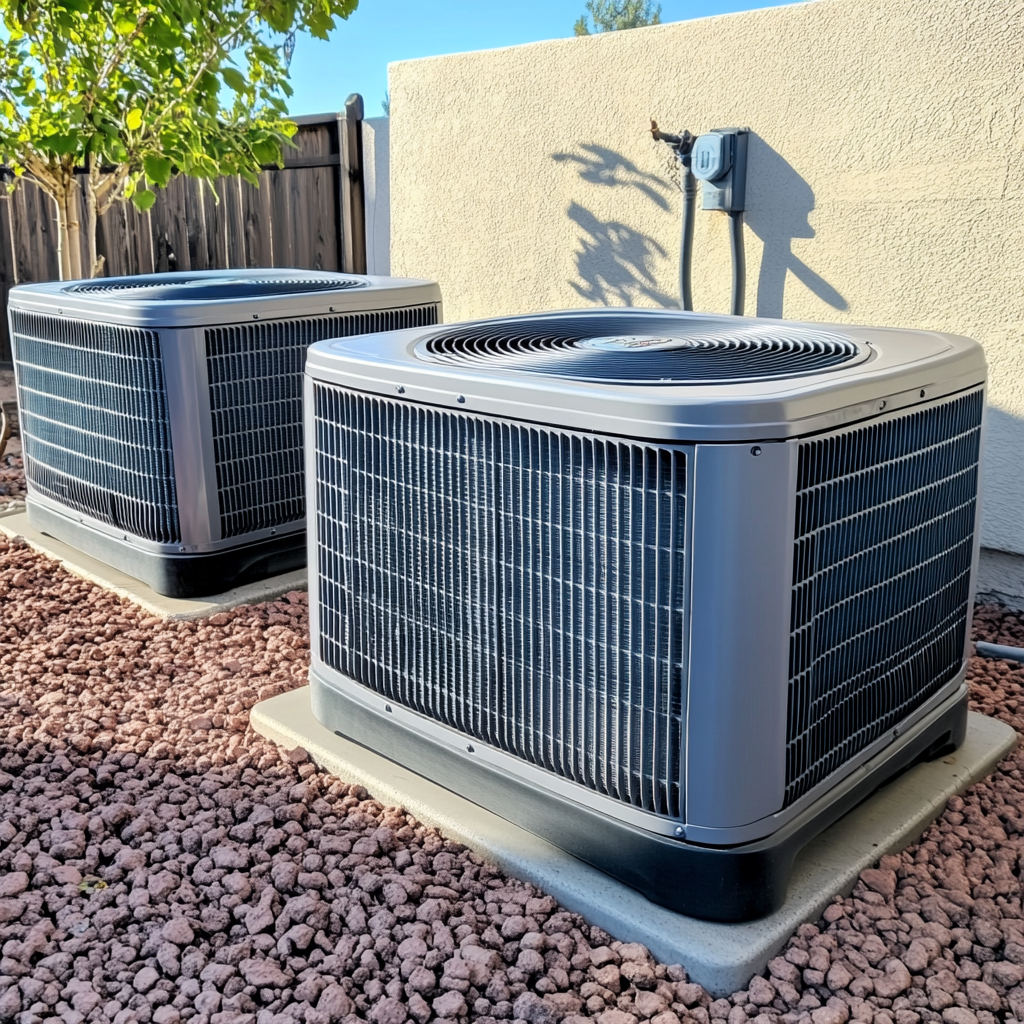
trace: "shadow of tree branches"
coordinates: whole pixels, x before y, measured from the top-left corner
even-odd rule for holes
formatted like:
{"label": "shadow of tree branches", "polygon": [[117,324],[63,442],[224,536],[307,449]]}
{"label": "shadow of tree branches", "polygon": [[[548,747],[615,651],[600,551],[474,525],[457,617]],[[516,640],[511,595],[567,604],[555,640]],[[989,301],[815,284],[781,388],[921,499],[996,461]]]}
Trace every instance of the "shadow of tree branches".
{"label": "shadow of tree branches", "polygon": [[[812,187],[783,157],[753,132],[750,137],[746,225],[764,243],[756,289],[756,315],[782,318],[787,280],[790,273],[826,304],[839,311],[849,307],[841,293],[793,252],[793,239],[816,237],[809,216],[816,204]],[[568,282],[575,292],[592,304],[627,305],[640,301],[675,308],[678,299],[657,287],[656,264],[671,256],[656,239],[616,219],[603,219],[574,199],[565,213],[580,230],[575,256],[577,279]],[[678,206],[669,199],[679,185],[641,168],[625,156],[605,146],[587,142],[574,151],[553,153],[552,160],[574,167],[581,181],[604,188],[635,190],[662,211],[670,212]]]}
{"label": "shadow of tree branches", "polygon": [[[577,279],[568,283],[580,296],[593,304],[614,305],[631,305],[642,299],[664,306],[675,307],[676,299],[657,288],[654,266],[657,261],[667,257],[667,251],[652,237],[616,219],[605,220],[573,200],[567,208],[567,216],[581,230],[575,255]],[[583,144],[574,152],[563,152],[551,154],[554,161],[576,167],[580,179],[590,184],[607,188],[636,190],[664,212],[673,208],[668,198],[672,185],[657,175],[643,170],[627,158],[609,148],[595,144]]]}

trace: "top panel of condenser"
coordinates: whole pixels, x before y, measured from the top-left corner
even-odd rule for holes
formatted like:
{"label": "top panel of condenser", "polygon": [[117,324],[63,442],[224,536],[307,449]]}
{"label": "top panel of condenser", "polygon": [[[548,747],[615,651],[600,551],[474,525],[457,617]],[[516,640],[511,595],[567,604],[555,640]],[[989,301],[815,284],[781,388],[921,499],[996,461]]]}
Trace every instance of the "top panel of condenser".
{"label": "top panel of condenser", "polygon": [[425,280],[367,276],[282,268],[181,272],[16,286],[9,294],[10,307],[28,311],[139,327],[174,328],[313,316],[441,302],[438,284]]}

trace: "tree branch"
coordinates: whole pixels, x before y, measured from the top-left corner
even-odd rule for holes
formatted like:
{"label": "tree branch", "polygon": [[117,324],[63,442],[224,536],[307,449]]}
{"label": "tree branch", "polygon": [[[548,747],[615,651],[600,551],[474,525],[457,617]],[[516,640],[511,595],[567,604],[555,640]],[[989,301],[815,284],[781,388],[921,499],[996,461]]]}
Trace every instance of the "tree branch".
{"label": "tree branch", "polygon": [[113,69],[119,65],[122,56],[134,40],[139,37],[152,12],[145,9],[139,16],[135,27],[131,33],[123,37],[114,50],[108,57],[101,70],[94,87],[87,92],[85,97],[86,103],[84,108],[90,112],[95,101],[95,93],[104,87],[107,78]]}

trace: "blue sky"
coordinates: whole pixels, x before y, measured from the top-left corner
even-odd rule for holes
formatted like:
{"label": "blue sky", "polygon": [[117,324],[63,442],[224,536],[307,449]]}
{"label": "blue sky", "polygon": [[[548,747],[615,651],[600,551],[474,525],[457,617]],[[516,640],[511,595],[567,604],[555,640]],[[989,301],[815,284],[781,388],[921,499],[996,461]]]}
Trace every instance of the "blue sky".
{"label": "blue sky", "polygon": [[[338,28],[327,43],[304,37],[298,39],[290,73],[295,94],[289,102],[289,112],[298,115],[341,110],[347,96],[354,92],[363,94],[367,116],[380,116],[387,85],[387,64],[393,61],[470,50],[493,48],[573,35],[573,24],[585,10],[585,0],[362,0],[355,14]],[[662,22],[669,22],[773,5],[755,0],[662,0]]]}

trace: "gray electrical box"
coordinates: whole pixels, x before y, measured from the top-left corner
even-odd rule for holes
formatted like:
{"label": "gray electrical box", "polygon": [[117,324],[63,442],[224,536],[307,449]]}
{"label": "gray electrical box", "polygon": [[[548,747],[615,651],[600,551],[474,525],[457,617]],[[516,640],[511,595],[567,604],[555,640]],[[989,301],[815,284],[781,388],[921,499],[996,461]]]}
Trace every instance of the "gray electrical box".
{"label": "gray electrical box", "polygon": [[723,128],[699,136],[694,145],[691,158],[691,170],[695,177],[702,181],[702,208],[706,210],[721,210],[729,212],[737,212],[745,209],[745,194],[748,130],[744,128]]}

